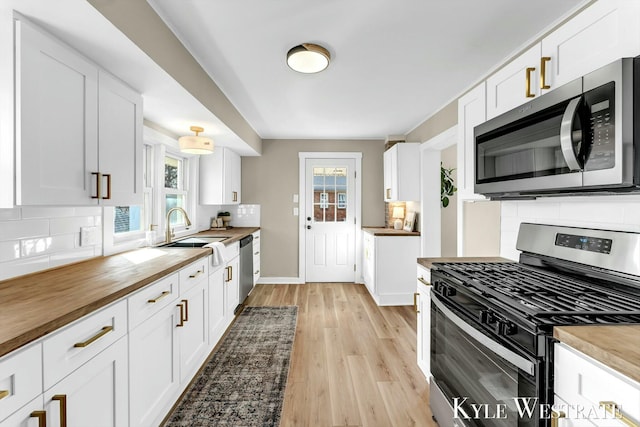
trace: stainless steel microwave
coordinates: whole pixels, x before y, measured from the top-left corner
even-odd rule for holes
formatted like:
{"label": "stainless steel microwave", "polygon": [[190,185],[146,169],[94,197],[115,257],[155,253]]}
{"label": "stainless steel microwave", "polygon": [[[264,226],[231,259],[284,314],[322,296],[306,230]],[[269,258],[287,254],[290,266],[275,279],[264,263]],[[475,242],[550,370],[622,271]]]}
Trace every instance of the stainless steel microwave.
{"label": "stainless steel microwave", "polygon": [[475,192],[496,199],[520,198],[571,193],[611,193],[629,191],[640,191],[640,56],[635,58],[624,58],[566,84],[527,103],[475,127]]}

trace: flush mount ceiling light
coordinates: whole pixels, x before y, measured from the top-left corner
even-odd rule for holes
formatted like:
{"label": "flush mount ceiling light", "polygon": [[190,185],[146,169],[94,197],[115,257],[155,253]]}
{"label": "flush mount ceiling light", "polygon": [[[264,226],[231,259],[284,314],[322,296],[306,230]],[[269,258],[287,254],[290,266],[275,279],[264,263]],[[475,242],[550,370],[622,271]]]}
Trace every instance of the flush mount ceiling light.
{"label": "flush mount ceiling light", "polygon": [[290,49],[287,54],[287,63],[290,68],[301,73],[316,73],[322,71],[327,68],[330,62],[330,54],[328,50],[321,46],[309,43],[304,43]]}
{"label": "flush mount ceiling light", "polygon": [[214,144],[212,139],[197,135],[205,130],[201,127],[191,126],[189,130],[195,132],[196,136],[184,136],[179,138],[180,151],[185,153],[194,154],[211,154],[214,149]]}

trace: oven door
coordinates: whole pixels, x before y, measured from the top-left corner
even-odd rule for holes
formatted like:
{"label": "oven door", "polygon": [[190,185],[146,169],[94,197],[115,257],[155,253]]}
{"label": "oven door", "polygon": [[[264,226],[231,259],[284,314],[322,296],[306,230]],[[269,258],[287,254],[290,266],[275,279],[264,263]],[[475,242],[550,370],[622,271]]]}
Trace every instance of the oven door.
{"label": "oven door", "polygon": [[[455,308],[446,303],[446,299],[432,291],[431,324],[431,370],[433,377],[430,401],[432,411],[440,427],[467,426],[538,426],[540,389],[539,376],[540,364],[535,358],[516,352],[497,341],[472,325],[473,321],[464,319],[464,315],[455,312]],[[518,415],[526,407],[534,409],[530,416],[525,412],[524,417]]]}

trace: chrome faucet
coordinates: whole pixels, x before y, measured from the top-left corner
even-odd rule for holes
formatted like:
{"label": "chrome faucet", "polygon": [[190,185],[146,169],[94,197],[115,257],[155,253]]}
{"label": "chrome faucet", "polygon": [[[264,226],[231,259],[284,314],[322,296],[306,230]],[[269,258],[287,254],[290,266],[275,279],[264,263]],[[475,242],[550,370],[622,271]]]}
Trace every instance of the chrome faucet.
{"label": "chrome faucet", "polygon": [[174,235],[170,225],[170,218],[171,214],[175,211],[180,211],[184,215],[186,222],[186,226],[190,226],[191,222],[186,212],[183,208],[179,207],[173,207],[167,212],[166,217],[166,243],[170,243],[172,238]]}

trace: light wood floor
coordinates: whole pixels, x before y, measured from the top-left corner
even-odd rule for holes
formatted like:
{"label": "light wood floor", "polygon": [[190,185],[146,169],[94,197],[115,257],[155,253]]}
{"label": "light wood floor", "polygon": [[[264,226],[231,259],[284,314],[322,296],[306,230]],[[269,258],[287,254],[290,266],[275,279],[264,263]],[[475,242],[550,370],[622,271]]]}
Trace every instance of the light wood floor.
{"label": "light wood floor", "polygon": [[264,306],[298,305],[297,326],[280,427],[381,426],[385,427],[434,426],[428,404],[428,385],[416,362],[416,317],[412,306],[398,307],[377,307],[364,286],[359,284],[316,283],[301,285],[257,285],[248,299],[247,305]]}

